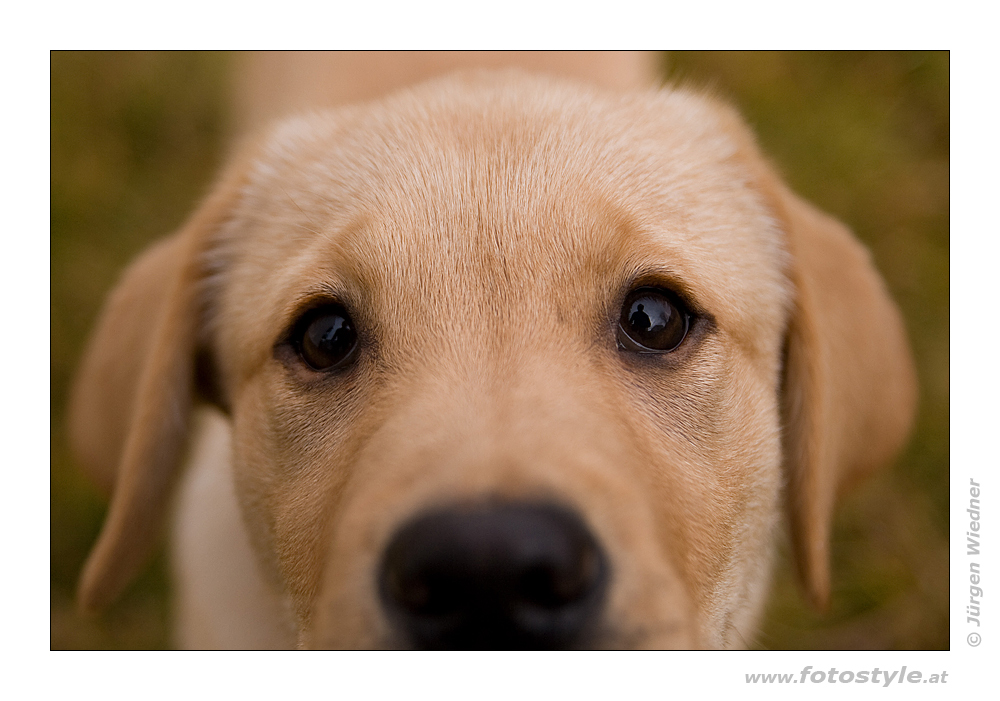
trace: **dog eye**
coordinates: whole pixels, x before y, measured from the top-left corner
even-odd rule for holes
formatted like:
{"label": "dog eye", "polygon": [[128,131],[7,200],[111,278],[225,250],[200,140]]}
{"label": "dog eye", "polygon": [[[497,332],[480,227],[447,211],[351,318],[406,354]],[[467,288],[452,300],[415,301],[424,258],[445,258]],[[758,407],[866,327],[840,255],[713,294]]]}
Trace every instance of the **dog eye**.
{"label": "dog eye", "polygon": [[618,333],[618,344],[620,349],[641,353],[667,353],[677,348],[683,341],[689,329],[690,315],[683,303],[672,293],[664,289],[651,287],[643,287],[632,291],[626,298],[621,311]]}
{"label": "dog eye", "polygon": [[352,359],[357,345],[357,334],[352,321],[345,309],[338,305],[319,307],[307,313],[298,324],[294,340],[301,357],[312,369],[319,371],[327,371],[336,369],[345,365]]}

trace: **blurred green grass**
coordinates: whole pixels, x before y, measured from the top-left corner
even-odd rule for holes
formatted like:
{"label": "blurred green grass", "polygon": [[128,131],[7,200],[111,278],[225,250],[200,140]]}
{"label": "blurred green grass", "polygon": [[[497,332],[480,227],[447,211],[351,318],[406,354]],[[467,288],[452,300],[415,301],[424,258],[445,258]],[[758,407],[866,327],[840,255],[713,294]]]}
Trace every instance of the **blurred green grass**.
{"label": "blurred green grass", "polygon": [[98,533],[106,501],[74,468],[66,441],[65,412],[69,384],[104,297],[129,261],[151,241],[169,233],[185,219],[221,162],[227,138],[228,55],[215,53],[54,52],[51,56],[51,517],[51,646],[55,649],[78,648],[154,649],[168,647],[167,587],[162,553],[117,606],[100,617],[82,617],[73,606],[75,584],[83,562]]}
{"label": "blurred green grass", "polygon": [[[763,144],[797,192],[848,223],[870,249],[906,319],[921,379],[921,405],[912,443],[893,469],[883,472],[847,498],[834,524],[833,601],[825,614],[810,610],[797,588],[784,545],[765,624],[756,646],[766,649],[946,649],[948,645],[949,190],[949,58],[947,52],[669,52],[662,57],[667,81],[706,86],[739,106]],[[83,617],[72,607],[76,577],[103,518],[105,499],[74,469],[65,439],[65,408],[69,383],[104,297],[128,261],[153,240],[171,232],[184,220],[224,159],[230,134],[229,91],[232,56],[222,53],[55,52],[51,59],[51,646],[55,649],[102,648],[144,649],[168,647],[169,595],[162,552],[114,609],[97,617]]]}

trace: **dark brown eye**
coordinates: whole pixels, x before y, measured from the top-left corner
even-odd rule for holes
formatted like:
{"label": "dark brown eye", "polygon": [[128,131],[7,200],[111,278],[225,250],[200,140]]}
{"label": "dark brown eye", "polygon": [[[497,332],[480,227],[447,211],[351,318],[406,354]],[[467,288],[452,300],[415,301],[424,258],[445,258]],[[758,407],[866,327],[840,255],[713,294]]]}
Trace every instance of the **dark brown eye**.
{"label": "dark brown eye", "polygon": [[353,358],[357,343],[357,334],[352,321],[344,308],[338,305],[329,305],[312,310],[305,315],[299,323],[293,340],[302,358],[312,369],[320,371],[329,371],[345,366]]}
{"label": "dark brown eye", "polygon": [[681,301],[673,293],[661,288],[643,287],[632,291],[626,298],[621,311],[618,333],[619,348],[639,353],[666,353],[675,349],[682,343],[688,332],[690,315]]}

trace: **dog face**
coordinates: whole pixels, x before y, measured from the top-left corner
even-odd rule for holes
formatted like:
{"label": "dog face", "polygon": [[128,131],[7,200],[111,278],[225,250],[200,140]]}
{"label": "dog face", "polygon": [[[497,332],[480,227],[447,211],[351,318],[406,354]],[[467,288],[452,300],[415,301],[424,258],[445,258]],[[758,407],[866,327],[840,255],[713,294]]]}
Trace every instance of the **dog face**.
{"label": "dog face", "polygon": [[301,645],[317,647],[481,646],[738,647],[749,641],[766,589],[783,483],[801,571],[816,600],[826,597],[826,543],[833,500],[841,486],[889,458],[905,436],[913,405],[913,372],[898,316],[861,248],[835,224],[796,199],[774,178],[736,117],[715,103],[682,91],[620,96],[506,73],[443,80],[367,106],[289,120],[237,162],[186,229],[141,260],[110,305],[76,392],[77,444],[91,463],[121,463],[109,521],[83,576],[83,599],[97,604],[123,585],[152,531],[181,454],[195,388],[227,412],[232,429],[233,479],[242,515],[265,577],[289,599]]}

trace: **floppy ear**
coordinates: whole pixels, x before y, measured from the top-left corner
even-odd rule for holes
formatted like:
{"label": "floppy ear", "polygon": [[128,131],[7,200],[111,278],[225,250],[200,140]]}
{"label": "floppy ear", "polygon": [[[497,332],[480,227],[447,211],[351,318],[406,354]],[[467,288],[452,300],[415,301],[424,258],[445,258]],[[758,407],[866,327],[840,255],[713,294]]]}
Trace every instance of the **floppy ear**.
{"label": "floppy ear", "polygon": [[186,442],[189,416],[196,390],[196,355],[201,339],[204,311],[205,252],[212,233],[218,230],[236,202],[246,169],[241,165],[227,172],[211,195],[180,232],[154,246],[131,265],[108,300],[86,354],[72,392],[70,408],[70,439],[77,457],[102,486],[113,491],[108,514],[96,544],[84,567],[78,591],[80,605],[88,609],[100,608],[115,599],[143,563],[156,540]]}
{"label": "floppy ear", "polygon": [[829,598],[829,545],[833,510],[837,497],[858,480],[891,460],[902,446],[911,428],[917,400],[917,381],[902,319],[865,249],[843,225],[809,205],[772,177],[768,188],[786,230],[792,260],[791,275],[797,294],[787,337],[782,399],[784,466],[787,484],[786,499],[798,572],[815,606],[825,607]]}

